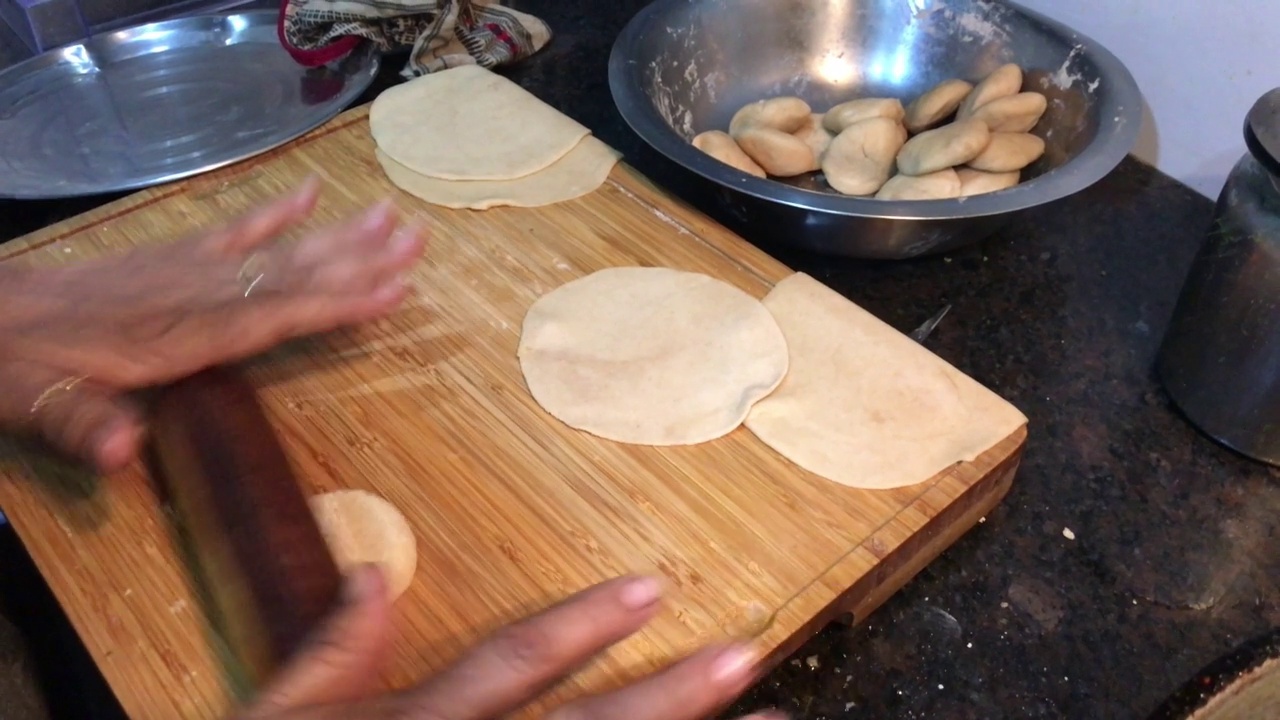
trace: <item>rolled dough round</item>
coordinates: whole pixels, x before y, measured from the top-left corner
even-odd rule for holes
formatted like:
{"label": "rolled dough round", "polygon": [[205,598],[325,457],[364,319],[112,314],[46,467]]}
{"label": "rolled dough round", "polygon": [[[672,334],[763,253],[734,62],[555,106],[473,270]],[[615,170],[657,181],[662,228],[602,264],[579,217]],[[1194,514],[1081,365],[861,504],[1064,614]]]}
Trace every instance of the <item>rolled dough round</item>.
{"label": "rolled dough round", "polygon": [[619,158],[619,154],[597,138],[586,136],[566,155],[545,168],[523,177],[510,180],[444,180],[419,174],[392,159],[379,148],[374,154],[390,181],[404,191],[430,203],[452,208],[481,210],[501,206],[536,207],[570,200],[592,192],[602,184]]}
{"label": "rolled dough round", "polygon": [[602,270],[563,285],[534,302],[525,318],[517,356],[532,396],[547,412],[574,428],[614,441],[657,446],[695,444],[728,434],[741,424],[753,404],[776,388],[788,370],[787,346],[777,324],[757,299],[728,284],[705,275],[665,268],[620,267]]}
{"label": "rolled dough round", "polygon": [[381,151],[392,159],[418,174],[448,180],[508,180],[529,175],[552,164],[573,149],[590,131],[509,80],[477,65],[466,65],[422,76],[382,92],[372,104],[369,117],[371,133]]}
{"label": "rolled dough round", "polygon": [[843,485],[867,489],[889,489],[922,483],[956,463],[973,460],[1028,422],[1016,408],[920,345],[811,277],[797,273],[779,282],[763,301],[783,331],[790,351],[790,370],[776,391],[755,405],[744,423],[759,439],[801,467]]}
{"label": "rolled dough round", "polygon": [[379,565],[385,577],[390,597],[394,600],[404,593],[412,582],[417,562],[416,540],[408,523],[400,511],[383,498],[364,490],[340,490],[311,497],[309,501],[312,512],[338,567],[344,573],[357,566],[371,563]]}

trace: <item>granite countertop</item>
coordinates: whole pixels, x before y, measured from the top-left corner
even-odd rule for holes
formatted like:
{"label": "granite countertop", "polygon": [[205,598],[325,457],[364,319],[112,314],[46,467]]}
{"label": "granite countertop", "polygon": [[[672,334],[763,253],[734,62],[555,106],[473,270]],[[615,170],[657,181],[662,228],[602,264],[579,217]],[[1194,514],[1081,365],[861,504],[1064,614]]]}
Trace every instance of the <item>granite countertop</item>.
{"label": "granite countertop", "polygon": [[[1142,718],[1201,666],[1243,641],[1280,623],[1280,556],[1272,551],[1280,526],[1280,472],[1242,458],[1201,436],[1177,414],[1152,375],[1151,364],[1181,283],[1210,219],[1212,202],[1134,160],[1126,160],[1112,175],[1076,197],[1029,212],[980,246],[917,262],[873,263],[818,257],[718,218],[798,271],[810,273],[905,332],[950,303],[952,309],[927,342],[932,350],[1015,403],[1030,418],[1030,439],[1013,490],[997,509],[860,626],[829,626],[746,696],[736,710],[776,705],[798,718]],[[557,34],[545,51],[509,72],[521,85],[589,127],[649,177],[700,208],[712,210],[707,186],[649,149],[627,128],[611,102],[605,66],[613,38],[644,2],[521,1],[517,7],[540,14]],[[1,237],[15,237],[106,200],[0,204]],[[401,58],[390,58],[373,93],[395,81]]]}

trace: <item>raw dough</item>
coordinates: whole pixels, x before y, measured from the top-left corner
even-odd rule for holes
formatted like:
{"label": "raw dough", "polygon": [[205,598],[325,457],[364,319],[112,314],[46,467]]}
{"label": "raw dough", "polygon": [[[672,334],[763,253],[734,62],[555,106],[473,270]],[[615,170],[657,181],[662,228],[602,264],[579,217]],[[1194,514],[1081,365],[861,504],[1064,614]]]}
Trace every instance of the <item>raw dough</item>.
{"label": "raw dough", "polygon": [[896,158],[899,172],[906,175],[923,175],[964,164],[980,154],[990,142],[990,131],[983,121],[971,119],[951,123],[942,127],[924,132],[908,140],[898,153]]}
{"label": "raw dough", "polygon": [[955,169],[947,168],[931,173],[918,176],[896,175],[888,180],[875,195],[876,199],[889,200],[923,200],[946,199],[958,197],[961,192],[961,181]]}
{"label": "raw dough", "polygon": [[762,178],[766,177],[765,171],[745,153],[732,137],[723,131],[711,130],[699,134],[693,138],[692,145],[706,154],[719,161],[743,172]]}
{"label": "raw dough", "polygon": [[821,159],[834,137],[823,125],[824,114],[818,113],[813,113],[810,120],[799,130],[794,135],[805,142],[813,154],[813,162],[809,171],[820,170]]}
{"label": "raw dough", "polygon": [[1018,65],[1010,63],[998,68],[977,84],[960,105],[957,111],[957,120],[969,118],[980,107],[996,99],[1016,94],[1021,90],[1024,79],[1022,70]]}
{"label": "raw dough", "polygon": [[748,126],[734,137],[743,151],[770,175],[777,177],[791,177],[811,171],[815,165],[813,153],[808,144],[797,136],[772,128],[761,126]]}
{"label": "raw dough", "polygon": [[953,79],[942,82],[922,95],[906,107],[904,123],[909,132],[918,133],[931,128],[953,114],[973,89],[973,85],[963,80]]}
{"label": "raw dough", "polygon": [[364,490],[341,490],[311,497],[309,503],[313,514],[339,569],[344,572],[363,564],[378,564],[384,574],[390,598],[396,599],[406,591],[413,579],[417,562],[416,540],[408,523],[400,511],[383,498]]}
{"label": "raw dough", "polygon": [[987,147],[977,156],[968,162],[969,167],[988,172],[1006,172],[1021,170],[1042,156],[1046,148],[1045,140],[1029,133],[1016,133],[996,132],[991,134],[991,139]]}
{"label": "raw dough", "polygon": [[711,441],[739,427],[753,403],[772,392],[786,374],[788,353],[783,334],[760,302],[737,288],[705,275],[665,268],[620,267],[602,270],[565,284],[535,301],[525,317],[517,355],[531,395],[547,412],[574,428],[611,440],[644,445],[684,445]]}
{"label": "raw dough", "polygon": [[1014,187],[1020,182],[1021,170],[995,173],[982,171],[966,167],[955,169],[960,183],[960,196],[965,197],[995,192]]}
{"label": "raw dough", "polygon": [[512,180],[544,169],[570,152],[588,133],[587,129],[505,78],[476,65],[466,65],[425,75],[382,92],[372,104],[369,118],[372,137],[387,156],[416,173],[435,178],[455,180]]}
{"label": "raw dough", "polygon": [[526,176],[510,180],[485,180],[463,181],[432,178],[416,173],[387,156],[381,149],[375,149],[375,156],[391,182],[406,192],[433,204],[453,208],[481,210],[501,206],[532,207],[544,206],[573,199],[595,191],[605,180],[621,155],[595,137],[587,136],[572,150],[562,158],[546,168]]}
{"label": "raw dough", "polygon": [[807,470],[849,487],[885,489],[919,484],[961,461],[971,461],[1026,424],[1026,418],[1012,405],[899,332],[805,274],[796,274],[781,281],[763,301],[785,334],[790,354],[789,374],[777,390],[754,406],[745,425],[769,446]]}
{"label": "raw dough", "polygon": [[793,133],[800,129],[808,120],[811,113],[810,107],[805,101],[795,97],[777,97],[754,102],[740,108],[730,120],[729,133],[736,138],[741,132],[750,127],[764,127],[779,130],[785,133]]}
{"label": "raw dough", "polygon": [[900,99],[864,98],[838,104],[825,113],[823,119],[824,128],[837,135],[854,123],[875,118],[885,118],[900,123],[906,114]]}
{"label": "raw dough", "polygon": [[851,124],[832,141],[822,160],[822,169],[829,184],[839,192],[850,195],[873,195],[888,180],[893,170],[894,158],[906,140],[907,133],[899,122],[887,118],[877,117]]}
{"label": "raw dough", "polygon": [[1036,92],[1024,92],[994,100],[985,104],[974,112],[971,118],[985,122],[992,132],[1025,133],[1034,128],[1047,109],[1047,99],[1043,94]]}

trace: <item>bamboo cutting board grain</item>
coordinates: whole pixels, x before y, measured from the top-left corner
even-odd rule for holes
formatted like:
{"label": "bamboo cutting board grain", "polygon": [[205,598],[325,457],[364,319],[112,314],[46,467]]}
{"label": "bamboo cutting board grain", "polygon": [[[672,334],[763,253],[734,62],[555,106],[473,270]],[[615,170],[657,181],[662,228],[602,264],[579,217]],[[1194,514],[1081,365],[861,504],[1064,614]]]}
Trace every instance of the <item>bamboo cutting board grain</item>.
{"label": "bamboo cutting board grain", "polygon": [[[603,187],[588,197],[548,208],[466,212],[436,208],[393,190],[375,163],[365,109],[356,109],[281,150],[203,177],[143,192],[9,244],[0,251],[7,262],[55,264],[158,242],[226,219],[319,173],[327,184],[314,222],[332,221],[389,194],[432,233],[427,257],[414,271],[415,295],[397,315],[367,327],[301,342],[256,360],[248,368],[302,482],[314,493],[352,486],[379,492],[405,511],[419,538],[416,582],[396,606],[397,639],[387,681],[401,687],[442,666],[494,627],[602,580],[627,572],[658,572],[669,585],[667,608],[653,624],[548,696],[547,702],[617,685],[712,640],[749,636],[776,662],[827,622],[848,611],[861,620],[997,503],[1011,484],[1026,436],[1022,429],[980,457],[911,488],[878,492],[846,489],[800,470],[741,429],[717,441],[693,447],[650,448],[616,444],[570,430],[545,414],[526,392],[515,355],[524,310],[545,291],[600,268],[621,265],[666,266],[712,274],[759,298],[790,271],[724,229],[663,194],[621,164]],[[0,457],[0,507],[4,508],[128,713],[136,719],[216,718],[230,706],[217,652],[170,536],[166,517],[140,468],[97,481],[50,460],[5,446]]]}

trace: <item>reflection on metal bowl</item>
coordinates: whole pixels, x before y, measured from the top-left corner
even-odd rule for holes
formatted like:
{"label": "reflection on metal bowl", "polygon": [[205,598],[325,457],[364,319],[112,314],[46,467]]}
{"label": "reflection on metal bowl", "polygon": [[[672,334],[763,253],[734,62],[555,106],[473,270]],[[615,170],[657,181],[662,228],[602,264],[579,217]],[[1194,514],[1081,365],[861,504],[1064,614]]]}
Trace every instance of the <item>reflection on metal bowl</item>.
{"label": "reflection on metal bowl", "polygon": [[[823,253],[865,258],[900,259],[942,252],[986,238],[1016,212],[1074,194],[1107,175],[1134,146],[1141,121],[1141,95],[1131,75],[1113,55],[1092,40],[1013,3],[976,0],[657,0],[634,17],[614,44],[609,69],[611,91],[623,117],[645,141],[678,164],[719,185],[718,196],[727,214],[764,235]],[[1042,92],[1049,100],[1047,113],[1033,132],[1046,140],[1046,154],[1023,172],[1023,183],[1004,191],[958,199],[918,201],[889,201],[838,195],[815,174],[784,180],[755,178],[716,161],[688,144],[697,132],[727,128],[730,117],[741,105],[770,96],[796,95],[819,111],[855,97],[895,97],[908,102],[939,82],[955,77],[975,81],[1009,61],[1025,70],[1024,89]]]}

